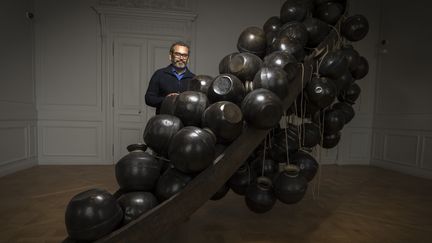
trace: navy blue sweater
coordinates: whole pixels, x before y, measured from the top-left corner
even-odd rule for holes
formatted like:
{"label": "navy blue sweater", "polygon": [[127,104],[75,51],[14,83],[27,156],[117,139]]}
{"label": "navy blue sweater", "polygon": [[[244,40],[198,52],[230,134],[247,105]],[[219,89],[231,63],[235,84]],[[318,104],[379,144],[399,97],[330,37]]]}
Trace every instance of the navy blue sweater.
{"label": "navy blue sweater", "polygon": [[152,107],[156,107],[156,114],[159,114],[159,110],[162,103],[165,97],[170,93],[179,93],[183,92],[187,90],[188,82],[191,79],[195,77],[195,75],[187,69],[186,70],[181,80],[178,80],[172,70],[172,66],[170,65],[156,71],[151,78],[147,91],[145,95],[145,100],[146,104]]}

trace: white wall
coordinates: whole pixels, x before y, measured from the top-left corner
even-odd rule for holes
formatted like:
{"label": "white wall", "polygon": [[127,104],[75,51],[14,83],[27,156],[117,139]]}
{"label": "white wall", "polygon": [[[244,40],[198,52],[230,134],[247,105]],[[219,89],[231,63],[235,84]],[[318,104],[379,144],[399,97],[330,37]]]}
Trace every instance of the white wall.
{"label": "white wall", "polygon": [[430,41],[432,37],[432,30],[428,26],[430,22],[430,11],[432,2],[423,0],[413,0],[407,5],[402,2],[383,0],[382,5],[385,10],[382,14],[380,38],[388,43],[379,47],[379,57],[376,87],[376,101],[374,119],[372,164],[386,168],[397,170],[402,172],[425,177],[432,178],[432,97],[431,93],[432,85],[430,71],[432,67],[430,59],[432,52]]}
{"label": "white wall", "polygon": [[101,77],[101,50],[100,27],[98,16],[91,6],[95,5],[97,1],[66,1],[46,0],[48,1],[36,1],[36,65],[38,121],[38,130],[40,135],[38,140],[39,150],[39,163],[44,164],[87,164],[109,163],[108,145],[106,141],[106,127],[107,87]]}
{"label": "white wall", "polygon": [[4,1],[0,10],[0,28],[1,32],[0,45],[0,158],[0,176],[8,174],[24,168],[27,168],[36,164],[36,136],[37,138],[36,127],[35,88],[33,70],[33,53],[34,31],[32,21],[26,18],[26,11],[33,12],[33,1],[29,0],[20,0],[18,1]]}

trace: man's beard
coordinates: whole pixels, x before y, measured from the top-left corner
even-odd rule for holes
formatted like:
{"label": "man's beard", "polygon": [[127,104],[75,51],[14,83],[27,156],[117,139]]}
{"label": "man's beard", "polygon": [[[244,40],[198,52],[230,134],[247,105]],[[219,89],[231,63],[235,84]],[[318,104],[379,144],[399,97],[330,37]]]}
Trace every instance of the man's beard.
{"label": "man's beard", "polygon": [[177,62],[173,62],[173,65],[177,68],[181,68],[182,69],[186,67],[186,63],[185,63],[181,61],[175,61]]}

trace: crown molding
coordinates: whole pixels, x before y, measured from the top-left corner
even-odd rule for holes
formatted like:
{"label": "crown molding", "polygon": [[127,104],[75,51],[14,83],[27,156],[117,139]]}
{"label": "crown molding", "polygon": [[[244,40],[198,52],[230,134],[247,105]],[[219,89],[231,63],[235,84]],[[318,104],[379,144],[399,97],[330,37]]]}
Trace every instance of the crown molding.
{"label": "crown molding", "polygon": [[148,18],[172,19],[178,20],[191,21],[195,21],[198,15],[190,11],[180,11],[153,9],[147,9],[127,7],[98,6],[94,6],[93,9],[98,13],[107,16],[141,17]]}

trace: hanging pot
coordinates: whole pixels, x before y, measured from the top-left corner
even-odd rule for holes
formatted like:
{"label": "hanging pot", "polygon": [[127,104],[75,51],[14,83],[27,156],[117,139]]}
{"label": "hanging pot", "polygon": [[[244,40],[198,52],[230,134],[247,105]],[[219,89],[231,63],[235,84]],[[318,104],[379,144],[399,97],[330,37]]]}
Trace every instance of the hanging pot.
{"label": "hanging pot", "polygon": [[294,165],[287,165],[282,172],[279,173],[274,182],[274,191],[277,198],[282,202],[288,204],[293,204],[299,202],[304,196],[306,192],[307,186],[307,181],[304,176],[299,174],[299,168]]}
{"label": "hanging pot", "polygon": [[248,186],[254,179],[254,174],[250,169],[249,165],[245,164],[244,164],[232,175],[228,181],[228,185],[235,193],[240,195],[244,195]]}
{"label": "hanging pot", "polygon": [[326,54],[322,59],[319,68],[319,73],[324,76],[333,79],[337,79],[348,70],[348,62],[344,55],[342,51],[338,50],[334,51],[332,51]]}
{"label": "hanging pot", "polygon": [[295,21],[286,23],[280,27],[279,32],[279,36],[285,36],[292,40],[299,42],[302,46],[305,46],[308,41],[308,32],[305,26],[302,22],[298,22]]}
{"label": "hanging pot", "polygon": [[351,41],[358,41],[364,38],[367,34],[369,30],[369,25],[368,20],[362,15],[359,14],[351,16],[344,20],[341,26],[341,34],[347,39]]}
{"label": "hanging pot", "polygon": [[330,28],[327,23],[319,19],[311,17],[307,17],[303,22],[304,25],[308,33],[308,40],[306,44],[307,47],[314,48],[318,46],[326,37],[328,34],[330,30]]}
{"label": "hanging pot", "polygon": [[263,155],[261,155],[257,157],[252,161],[251,162],[250,166],[257,177],[259,176],[263,176],[272,179],[275,177],[279,170],[279,163],[270,158],[266,158],[263,162]]}
{"label": "hanging pot", "polygon": [[252,184],[248,186],[245,195],[245,201],[248,208],[252,211],[256,213],[263,213],[267,212],[272,209],[276,202],[276,198],[273,192],[272,187],[272,183],[270,179],[266,177],[258,177]]}
{"label": "hanging pot", "polygon": [[286,36],[277,36],[272,40],[271,47],[269,47],[269,52],[268,54],[275,51],[281,51],[285,52],[294,56],[298,62],[302,62],[304,59],[306,55],[304,48],[304,47],[301,43]]}
{"label": "hanging pot", "polygon": [[287,204],[291,204],[299,202],[304,196],[306,192],[307,186],[307,181],[304,176],[299,174],[299,168],[295,165],[287,165],[282,172],[279,173],[274,182],[274,191],[277,199],[282,202]]}
{"label": "hanging pot", "polygon": [[281,25],[281,21],[279,17],[275,16],[273,16],[266,20],[266,21],[263,26],[263,31],[266,33],[273,31],[278,31]]}
{"label": "hanging pot", "polygon": [[344,117],[345,124],[349,123],[353,118],[355,116],[355,112],[352,106],[349,104],[345,102],[339,102],[334,104],[333,104],[332,108],[338,110],[339,110],[343,113]]}
{"label": "hanging pot", "polygon": [[287,143],[288,145],[288,150],[289,154],[291,154],[299,149],[299,144],[298,127],[294,125],[289,124],[286,130],[283,128],[275,134],[272,140],[272,145],[269,150],[269,152],[273,160],[274,160],[278,163],[283,163],[287,162]]}
{"label": "hanging pot", "polygon": [[333,134],[324,134],[323,139],[322,147],[328,149],[336,147],[340,140],[341,136],[341,132],[337,132]]}
{"label": "hanging pot", "polygon": [[317,172],[319,167],[318,163],[313,156],[306,152],[302,151],[297,151],[291,158],[291,162],[299,167],[299,174],[305,177],[309,183],[312,179],[313,179]]}
{"label": "hanging pot", "polygon": [[369,66],[368,62],[366,58],[362,56],[360,56],[358,60],[358,62],[356,68],[352,71],[351,72],[354,79],[358,80],[362,79],[367,75],[369,70]]}
{"label": "hanging pot", "polygon": [[345,7],[341,4],[340,3],[331,1],[332,2],[326,2],[321,4],[317,6],[314,16],[319,19],[331,25],[335,25],[339,19],[340,19],[344,12],[345,11]]}
{"label": "hanging pot", "polygon": [[230,188],[229,187],[227,183],[226,183],[209,199],[214,201],[222,199],[228,192]]}
{"label": "hanging pot", "polygon": [[333,81],[325,77],[316,78],[318,77],[313,77],[311,81],[306,85],[305,89],[307,96],[308,100],[315,105],[320,108],[325,108],[332,104],[337,94],[337,90],[336,86]]}
{"label": "hanging pot", "polygon": [[279,122],[281,118],[283,111],[283,107],[282,102],[279,97],[272,92],[263,88],[254,90],[248,94],[246,96],[242,102],[241,108],[244,118],[246,122],[256,128],[261,129],[268,129],[276,126]]}
{"label": "hanging pot", "polygon": [[264,88],[271,91],[275,94],[282,100],[288,96],[292,82],[291,80],[288,80],[288,76],[286,72],[282,68],[276,67],[262,67],[256,74],[253,80],[253,84],[252,89]]}
{"label": "hanging pot", "polygon": [[315,123],[311,123],[307,122],[302,124],[303,134],[301,134],[301,139],[302,145],[303,147],[312,148],[320,143],[321,139],[321,135],[319,127]]}
{"label": "hanging pot", "polygon": [[288,1],[285,1],[280,10],[280,18],[282,23],[286,23],[294,21],[302,21],[306,16],[311,6],[307,1],[290,0],[286,0]]}
{"label": "hanging pot", "polygon": [[354,102],[359,98],[361,91],[361,89],[357,83],[353,83],[346,89],[341,91],[338,97],[338,100],[342,102],[345,102],[352,105],[356,103]]}
{"label": "hanging pot", "polygon": [[258,27],[252,26],[253,27],[249,27],[242,31],[238,39],[237,45],[237,49],[241,52],[244,52],[251,53],[261,58],[263,58],[266,52],[266,38],[265,33],[262,29]]}

